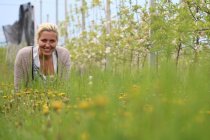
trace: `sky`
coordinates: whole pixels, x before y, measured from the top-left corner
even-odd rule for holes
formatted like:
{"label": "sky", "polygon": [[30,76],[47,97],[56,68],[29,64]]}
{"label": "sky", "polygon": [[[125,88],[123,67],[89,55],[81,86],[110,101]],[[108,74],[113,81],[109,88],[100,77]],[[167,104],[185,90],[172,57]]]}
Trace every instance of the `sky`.
{"label": "sky", "polygon": [[[36,26],[40,24],[40,19],[42,19],[42,22],[49,22],[56,23],[56,0],[42,0],[42,14],[42,18],[40,18],[40,2],[41,0],[0,0],[0,17],[2,18],[0,21],[0,43],[3,42],[5,42],[5,38],[2,30],[2,26],[5,25],[11,25],[16,21],[18,20],[19,12],[19,8],[21,4],[24,4],[30,2],[33,6],[34,4],[35,16],[35,24]],[[65,18],[65,0],[58,0],[58,19],[59,21],[63,21]],[[80,1],[81,0],[67,0],[67,7],[70,7],[70,4]],[[143,4],[145,3],[145,0],[139,0],[140,3]],[[180,0],[173,0],[173,2],[177,2]],[[91,0],[87,0],[88,2],[93,1]],[[115,0],[117,1],[119,0]]]}
{"label": "sky", "polygon": [[[16,21],[18,20],[19,16],[19,8],[21,4],[24,4],[30,2],[33,6],[34,4],[35,16],[35,25],[41,24],[40,23],[40,0],[0,0],[0,17],[2,18],[0,21],[0,42],[5,42],[5,39],[2,28],[3,25],[11,25]],[[56,23],[55,17],[56,13],[56,8],[55,3],[56,5],[56,0],[42,0],[42,22],[47,22],[47,19],[50,22]],[[64,20],[64,0],[58,0],[59,4],[58,9],[58,16],[60,21]],[[47,17],[47,15],[49,15],[48,18]],[[69,1],[71,0],[66,0]]]}

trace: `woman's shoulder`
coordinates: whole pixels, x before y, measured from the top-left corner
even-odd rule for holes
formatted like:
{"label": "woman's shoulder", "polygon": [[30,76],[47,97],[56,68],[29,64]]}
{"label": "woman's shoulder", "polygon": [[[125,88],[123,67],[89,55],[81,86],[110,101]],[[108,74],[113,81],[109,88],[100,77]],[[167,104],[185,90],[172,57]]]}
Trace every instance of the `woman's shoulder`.
{"label": "woman's shoulder", "polygon": [[22,59],[26,60],[30,60],[31,53],[32,51],[32,47],[30,46],[26,47],[24,47],[19,50],[16,56],[15,63],[17,64],[21,62],[21,60],[24,60]]}
{"label": "woman's shoulder", "polygon": [[32,50],[32,46],[29,46],[21,48],[18,52],[18,54],[24,55],[25,54],[31,53]]}
{"label": "woman's shoulder", "polygon": [[69,50],[67,48],[59,46],[57,46],[56,49],[58,53],[58,54],[65,55],[69,55]]}
{"label": "woman's shoulder", "polygon": [[67,51],[68,53],[68,49],[64,47],[60,46],[57,46],[56,49],[58,51],[66,52]]}

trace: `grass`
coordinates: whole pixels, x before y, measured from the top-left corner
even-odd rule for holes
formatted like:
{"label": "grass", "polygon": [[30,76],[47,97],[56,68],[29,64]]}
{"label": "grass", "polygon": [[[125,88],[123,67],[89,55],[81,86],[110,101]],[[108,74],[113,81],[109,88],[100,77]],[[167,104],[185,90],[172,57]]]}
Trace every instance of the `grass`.
{"label": "grass", "polygon": [[[104,139],[125,140],[142,139],[149,140],[153,139],[157,140],[168,139],[172,140],[183,139],[208,139],[208,131],[210,127],[208,124],[210,120],[210,78],[208,56],[204,54],[197,63],[190,62],[177,68],[172,62],[167,62],[161,63],[158,71],[153,71],[145,66],[145,68],[138,71],[135,71],[124,66],[119,67],[117,71],[113,71],[112,67],[108,67],[105,72],[97,68],[93,68],[85,72],[81,75],[73,67],[71,71],[71,80],[61,85],[54,85],[44,90],[40,87],[34,87],[30,89],[25,89],[14,96],[11,92],[13,86],[12,75],[6,75],[1,78],[0,90],[1,94],[0,101],[0,107],[1,111],[0,116],[0,139],[30,139],[34,140],[51,139],[64,139],[85,140]],[[2,61],[0,70],[12,72],[8,69],[7,64]],[[4,54],[1,49],[0,57],[4,59]]]}

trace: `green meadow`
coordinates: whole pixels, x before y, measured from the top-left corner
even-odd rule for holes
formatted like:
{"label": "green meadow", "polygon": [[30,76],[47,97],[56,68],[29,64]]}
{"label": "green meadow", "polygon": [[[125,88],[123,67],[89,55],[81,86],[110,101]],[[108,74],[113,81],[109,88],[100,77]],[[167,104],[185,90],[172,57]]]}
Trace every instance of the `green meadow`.
{"label": "green meadow", "polygon": [[[100,15],[99,11],[105,7],[113,7],[114,0],[111,4],[109,0],[104,5],[104,1],[92,0],[93,4],[89,5],[84,0],[82,5],[80,4],[73,6],[66,20],[59,24],[59,32],[61,37],[71,36],[65,40],[65,47],[70,51],[71,59],[71,66],[70,79],[67,81],[56,81],[43,84],[44,83],[35,82],[28,87],[23,87],[19,92],[14,93],[13,77],[14,59],[15,53],[8,53],[9,47],[0,48],[0,140],[121,140],[208,140],[210,127],[210,40],[210,7],[209,0],[202,1],[198,0],[184,0],[179,3],[173,3],[168,1],[158,0],[154,1],[154,5],[149,8],[148,3],[143,6],[132,0],[120,0],[118,5],[115,6],[117,14],[113,16],[110,14],[109,9],[103,10],[105,16]],[[88,17],[92,16],[98,20],[91,21]],[[92,23],[89,25],[85,25],[85,20]],[[14,52],[20,45],[15,46]],[[70,25],[70,29],[65,26]]]}
{"label": "green meadow", "polygon": [[126,65],[119,66],[113,70],[113,66],[107,65],[106,69],[102,70],[96,67],[84,71],[82,74],[72,66],[70,80],[64,83],[39,86],[35,86],[23,89],[18,93],[14,93],[13,88],[13,72],[12,65],[6,64],[5,56],[6,50],[1,48],[0,53],[1,57],[0,96],[0,138],[3,139],[25,140],[29,139],[36,140],[52,139],[59,140],[66,139],[83,140],[114,139],[125,140],[142,139],[149,140],[154,139],[158,140],[167,139],[173,140],[182,139],[208,139],[210,115],[210,63],[208,53],[200,53],[199,61],[186,63],[178,67],[172,61],[162,61],[157,70],[147,66],[141,69],[132,69]]}

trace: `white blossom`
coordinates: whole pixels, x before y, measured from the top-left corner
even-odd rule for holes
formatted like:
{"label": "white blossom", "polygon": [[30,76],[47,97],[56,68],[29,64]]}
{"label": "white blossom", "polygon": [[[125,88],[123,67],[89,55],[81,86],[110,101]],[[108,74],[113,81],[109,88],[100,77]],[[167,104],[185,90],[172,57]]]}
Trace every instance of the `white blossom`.
{"label": "white blossom", "polygon": [[106,59],[104,59],[106,58],[102,59],[101,63],[104,64],[106,63]]}
{"label": "white blossom", "polygon": [[196,17],[200,17],[200,13],[196,13],[195,16]]}
{"label": "white blossom", "polygon": [[110,53],[111,49],[111,47],[106,47],[105,53],[107,54]]}
{"label": "white blossom", "polygon": [[93,84],[91,80],[90,82],[89,80],[88,85],[92,85]]}
{"label": "white blossom", "polygon": [[93,79],[93,76],[90,75],[88,79],[91,80]]}

